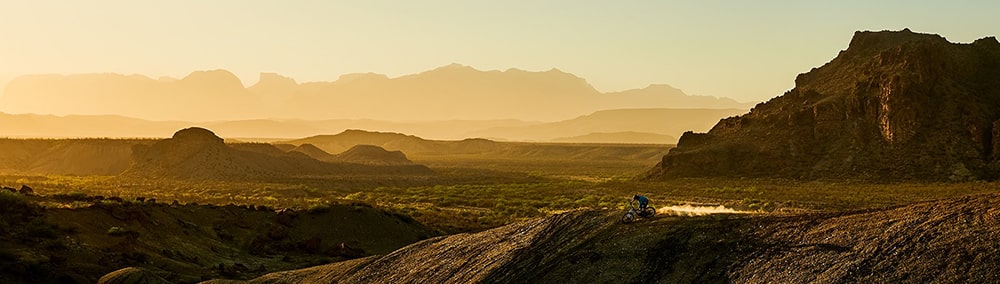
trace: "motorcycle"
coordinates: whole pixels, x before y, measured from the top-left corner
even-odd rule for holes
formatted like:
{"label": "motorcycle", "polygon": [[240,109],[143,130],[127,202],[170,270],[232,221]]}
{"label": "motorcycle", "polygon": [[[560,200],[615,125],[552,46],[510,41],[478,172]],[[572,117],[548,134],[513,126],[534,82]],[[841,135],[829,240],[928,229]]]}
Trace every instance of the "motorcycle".
{"label": "motorcycle", "polygon": [[635,221],[637,217],[646,218],[651,218],[655,215],[656,211],[652,206],[647,205],[646,209],[641,210],[637,208],[630,204],[629,209],[625,211],[621,219],[622,223],[627,224]]}

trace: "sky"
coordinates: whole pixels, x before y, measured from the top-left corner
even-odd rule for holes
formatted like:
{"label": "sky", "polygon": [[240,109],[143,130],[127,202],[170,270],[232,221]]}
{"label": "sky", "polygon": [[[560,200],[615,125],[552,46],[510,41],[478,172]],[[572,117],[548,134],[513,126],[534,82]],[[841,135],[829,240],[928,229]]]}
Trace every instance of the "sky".
{"label": "sky", "polygon": [[497,1],[459,0],[453,1],[257,1],[253,0],[173,1],[1,1],[0,6],[0,85],[21,74],[114,73],[182,77],[195,70],[226,69],[238,75],[247,87],[257,81],[259,72],[275,72],[294,78],[299,82],[336,80],[341,74],[371,72],[397,77],[457,63],[483,70],[521,69],[538,72],[555,68],[583,77],[598,90],[606,92],[640,88],[653,84],[669,84],[689,94],[728,97],[747,102],[768,100],[792,88],[795,75],[826,63],[847,46],[855,30],[910,30],[941,35],[953,42],[968,42],[1000,32],[1000,1],[523,1],[519,0]]}

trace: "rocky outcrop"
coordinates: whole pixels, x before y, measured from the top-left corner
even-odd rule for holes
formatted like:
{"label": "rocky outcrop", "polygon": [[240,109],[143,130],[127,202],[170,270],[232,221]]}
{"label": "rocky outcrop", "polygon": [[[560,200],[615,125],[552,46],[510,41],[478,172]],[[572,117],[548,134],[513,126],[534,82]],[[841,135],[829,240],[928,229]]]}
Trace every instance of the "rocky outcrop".
{"label": "rocky outcrop", "polygon": [[22,185],[18,191],[19,194],[26,195],[30,196],[35,194],[34,193],[33,188],[30,187],[26,185]]}
{"label": "rocky outcrop", "polygon": [[857,32],[848,47],[829,63],[798,76],[793,89],[753,108],[749,113],[721,120],[707,133],[684,133],[678,144],[647,176],[654,179],[693,176],[758,176],[814,179],[818,178],[954,180],[989,179],[998,177],[997,123],[1000,118],[1000,74],[1000,45],[995,38],[989,37],[967,44],[950,43],[941,36],[904,31]]}

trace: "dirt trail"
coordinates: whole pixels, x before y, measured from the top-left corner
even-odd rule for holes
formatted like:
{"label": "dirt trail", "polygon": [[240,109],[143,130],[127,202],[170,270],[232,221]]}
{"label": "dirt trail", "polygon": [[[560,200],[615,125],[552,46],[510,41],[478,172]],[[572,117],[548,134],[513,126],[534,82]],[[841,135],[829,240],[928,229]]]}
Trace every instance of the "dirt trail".
{"label": "dirt trail", "polygon": [[664,216],[627,225],[616,223],[619,212],[599,211],[575,211],[514,224],[482,232],[433,238],[408,246],[386,255],[266,275],[249,283],[531,283],[593,283],[622,282],[699,283],[710,282],[761,283],[954,282],[984,283],[1000,278],[1000,194],[988,194],[921,203],[900,207],[854,212],[775,215],[719,214],[692,217]]}

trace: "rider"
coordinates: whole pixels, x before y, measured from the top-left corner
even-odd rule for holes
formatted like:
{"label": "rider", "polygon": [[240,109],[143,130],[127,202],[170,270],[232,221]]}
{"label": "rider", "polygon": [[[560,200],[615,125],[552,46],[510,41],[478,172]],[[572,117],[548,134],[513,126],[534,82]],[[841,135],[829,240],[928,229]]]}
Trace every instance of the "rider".
{"label": "rider", "polygon": [[632,201],[638,201],[640,211],[644,210],[649,202],[649,199],[644,196],[636,194],[637,195],[633,195]]}

